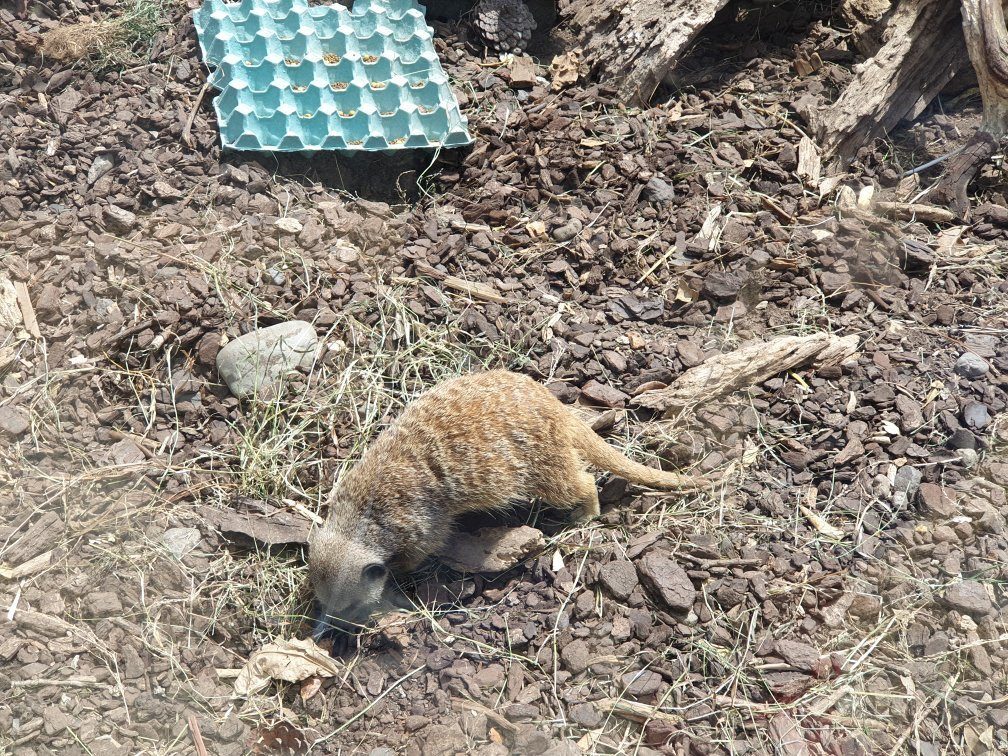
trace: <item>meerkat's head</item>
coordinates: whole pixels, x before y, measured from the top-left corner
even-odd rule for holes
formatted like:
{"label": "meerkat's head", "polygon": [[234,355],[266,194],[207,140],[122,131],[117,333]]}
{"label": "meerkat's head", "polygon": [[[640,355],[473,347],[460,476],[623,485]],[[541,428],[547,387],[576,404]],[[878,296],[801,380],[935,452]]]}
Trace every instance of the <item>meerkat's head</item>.
{"label": "meerkat's head", "polygon": [[362,625],[375,613],[387,607],[386,591],[389,573],[385,556],[368,536],[367,530],[358,526],[347,529],[330,520],[312,533],[309,539],[308,576],[319,607],[315,631],[317,637],[331,627]]}

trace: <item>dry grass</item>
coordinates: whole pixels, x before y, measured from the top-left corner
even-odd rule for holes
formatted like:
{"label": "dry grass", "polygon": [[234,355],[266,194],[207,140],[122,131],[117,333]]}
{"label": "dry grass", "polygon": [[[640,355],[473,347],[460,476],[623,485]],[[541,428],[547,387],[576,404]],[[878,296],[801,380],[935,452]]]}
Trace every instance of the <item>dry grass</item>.
{"label": "dry grass", "polygon": [[178,0],[129,0],[120,14],[112,18],[84,21],[57,27],[42,35],[40,53],[46,58],[68,63],[82,63],[98,71],[134,63],[144,56],[153,44],[154,38],[166,23],[170,5]]}

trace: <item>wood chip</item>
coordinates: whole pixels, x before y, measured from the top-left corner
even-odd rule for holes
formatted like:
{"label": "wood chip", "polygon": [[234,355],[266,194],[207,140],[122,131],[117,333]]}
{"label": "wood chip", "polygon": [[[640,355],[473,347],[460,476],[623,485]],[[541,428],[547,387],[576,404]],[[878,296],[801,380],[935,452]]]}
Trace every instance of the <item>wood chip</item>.
{"label": "wood chip", "polygon": [[809,137],[805,136],[801,140],[798,147],[798,161],[797,176],[812,190],[819,185],[821,170],[821,160],[817,145]]}
{"label": "wood chip", "polygon": [[13,567],[8,567],[0,565],[0,577],[9,580],[16,580],[26,577],[42,570],[50,564],[52,555],[52,551],[47,551]]}
{"label": "wood chip", "polygon": [[418,274],[423,275],[441,280],[448,287],[460,291],[475,299],[480,299],[500,304],[510,304],[511,300],[501,295],[489,285],[483,283],[467,281],[444,273],[421,261],[416,261],[414,265]]}
{"label": "wood chip", "polygon": [[820,333],[807,336],[783,336],[768,342],[751,343],[733,352],[712,357],[700,365],[686,371],[667,388],[640,394],[631,400],[632,405],[666,412],[666,418],[684,407],[696,406],[739,389],[761,383],[771,377],[791,370],[812,361],[821,353],[829,349],[830,360],[838,359],[843,355],[852,353],[857,343],[856,339],[842,339],[830,334]]}
{"label": "wood chip", "polygon": [[41,338],[34,308],[31,302],[26,284],[20,281],[13,282],[22,316],[25,329],[35,338]]}

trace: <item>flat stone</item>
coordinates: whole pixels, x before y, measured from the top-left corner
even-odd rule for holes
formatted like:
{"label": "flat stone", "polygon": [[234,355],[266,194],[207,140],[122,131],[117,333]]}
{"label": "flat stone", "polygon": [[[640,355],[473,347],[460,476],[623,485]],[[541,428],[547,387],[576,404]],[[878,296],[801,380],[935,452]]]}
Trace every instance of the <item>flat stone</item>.
{"label": "flat stone", "polygon": [[676,346],[677,352],[681,362],[687,368],[691,368],[701,364],[705,361],[705,356],[702,350],[695,344],[689,341],[680,341]]}
{"label": "flat stone", "polygon": [[922,473],[919,468],[909,465],[904,465],[897,470],[895,477],[893,486],[894,490],[905,494],[909,497],[914,495],[921,483],[922,477]]}
{"label": "flat stone", "polygon": [[[547,750],[543,752],[542,756],[582,756],[583,751],[579,748],[573,740],[569,739],[558,742],[553,741],[553,743]],[[644,754],[646,749],[639,749],[638,753]]]}
{"label": "flat stone", "polygon": [[848,273],[825,271],[820,274],[820,284],[823,291],[828,297],[845,295],[852,290],[853,281],[852,276]]}
{"label": "flat stone", "polygon": [[589,653],[588,648],[585,642],[581,640],[576,640],[563,646],[560,650],[560,656],[565,668],[569,670],[572,674],[576,675],[587,669],[589,662]]}
{"label": "flat stone", "polygon": [[933,517],[946,519],[954,516],[957,510],[954,500],[948,496],[942,486],[931,483],[922,483],[918,490],[918,500],[923,510]]}
{"label": "flat stone", "polygon": [[12,436],[18,436],[24,433],[29,428],[30,420],[28,412],[20,407],[2,406],[0,409],[0,432]]}
{"label": "flat stone", "polygon": [[702,287],[702,293],[708,298],[721,301],[732,300],[738,296],[742,283],[741,277],[737,274],[726,271],[715,270],[706,275]]}
{"label": "flat stone", "polygon": [[502,526],[483,528],[473,533],[455,532],[437,555],[440,560],[453,569],[463,572],[483,573],[488,572],[499,572],[510,568],[529,556],[540,552],[545,546],[545,540],[541,531],[530,526],[520,526],[516,528]]}
{"label": "flat stone", "polygon": [[604,564],[599,572],[599,580],[612,596],[619,600],[626,600],[639,582],[636,570],[631,562],[624,560],[616,560]]}
{"label": "flat stone", "polygon": [[936,525],[932,531],[932,539],[934,543],[956,543],[960,540],[955,530],[946,525]]}
{"label": "flat stone", "polygon": [[602,714],[592,703],[580,703],[572,706],[569,712],[569,716],[572,721],[581,726],[590,729],[599,725],[602,720]]}
{"label": "flat stone", "polygon": [[86,596],[84,604],[85,615],[94,618],[101,617],[122,616],[123,608],[119,597],[114,592],[96,592]]}
{"label": "flat stone", "polygon": [[977,437],[970,431],[963,428],[959,428],[951,435],[947,442],[948,448],[961,450],[964,449],[975,450],[977,447]]}
{"label": "flat stone", "polygon": [[465,735],[457,724],[448,725],[442,724],[432,724],[423,731],[421,753],[425,756],[445,756],[466,750],[467,739]]}
{"label": "flat stone", "polygon": [[627,394],[607,384],[602,384],[594,380],[590,380],[581,388],[581,395],[594,404],[600,404],[609,407],[623,407],[629,397]]}
{"label": "flat stone", "polygon": [[253,331],[229,342],[218,353],[216,359],[218,372],[233,394],[240,398],[271,390],[282,376],[300,366],[310,365],[316,352],[317,338],[313,326],[305,321],[289,321]]}
{"label": "flat stone", "polygon": [[131,232],[136,228],[138,221],[137,216],[132,212],[123,208],[113,205],[109,205],[103,212],[103,217],[106,227],[110,230],[122,234],[127,234]]}
{"label": "flat stone", "polygon": [[188,527],[174,527],[166,530],[161,537],[161,542],[176,558],[181,559],[196,547],[201,537],[199,529]]}
{"label": "flat stone", "polygon": [[61,735],[70,725],[75,723],[75,718],[63,712],[56,705],[51,705],[44,708],[42,714],[44,732],[49,736]]}
{"label": "flat stone", "polygon": [[283,217],[277,219],[274,223],[275,227],[282,232],[293,235],[300,233],[303,228],[303,224],[295,218],[291,217]]}
{"label": "flat stone", "polygon": [[146,458],[144,453],[135,442],[127,438],[116,442],[110,449],[109,456],[115,464],[122,466],[140,463]]}
{"label": "flat stone", "polygon": [[951,608],[974,617],[982,617],[990,614],[993,608],[992,602],[986,588],[982,583],[974,581],[964,581],[955,584],[947,589],[943,597],[944,603]]}
{"label": "flat stone", "polygon": [[648,180],[642,193],[644,198],[649,201],[654,202],[661,203],[674,201],[676,197],[674,189],[671,184],[658,177],[653,177]]}
{"label": "flat stone", "polygon": [[636,564],[641,582],[669,609],[679,612],[687,612],[691,610],[696,597],[696,590],[684,569],[672,560],[658,553],[649,553]]}
{"label": "flat stone", "polygon": [[969,379],[973,379],[980,378],[988,372],[990,367],[988,362],[978,355],[972,352],[964,352],[958,359],[955,365],[954,369],[956,373]]}
{"label": "flat stone", "polygon": [[713,318],[715,322],[722,323],[727,323],[733,320],[743,317],[747,314],[747,308],[745,304],[739,301],[718,307]]}
{"label": "flat stone", "polygon": [[983,429],[989,424],[991,420],[988,408],[986,404],[970,400],[964,405],[963,412],[963,421],[967,427],[978,431]]}
{"label": "flat stone", "polygon": [[661,675],[651,670],[638,670],[625,673],[621,678],[628,694],[635,697],[642,697],[654,695],[662,688],[662,679]]}
{"label": "flat stone", "polygon": [[512,753],[533,756],[538,756],[545,753],[553,744],[548,734],[541,729],[530,724],[520,726],[512,737]]}

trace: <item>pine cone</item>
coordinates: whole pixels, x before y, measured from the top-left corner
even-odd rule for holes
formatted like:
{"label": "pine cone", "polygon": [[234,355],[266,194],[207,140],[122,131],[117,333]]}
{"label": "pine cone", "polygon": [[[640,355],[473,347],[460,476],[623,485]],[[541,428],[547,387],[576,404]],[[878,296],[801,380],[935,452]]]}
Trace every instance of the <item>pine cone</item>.
{"label": "pine cone", "polygon": [[526,49],[531,39],[532,32],[536,27],[536,23],[529,9],[522,0],[480,0],[474,10],[474,26],[490,48],[499,53],[521,53]]}

